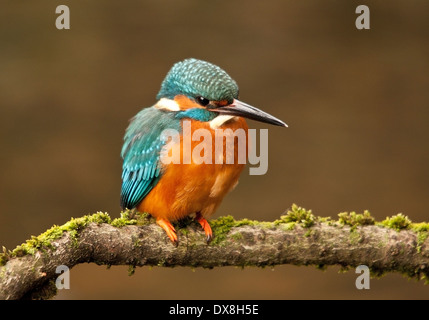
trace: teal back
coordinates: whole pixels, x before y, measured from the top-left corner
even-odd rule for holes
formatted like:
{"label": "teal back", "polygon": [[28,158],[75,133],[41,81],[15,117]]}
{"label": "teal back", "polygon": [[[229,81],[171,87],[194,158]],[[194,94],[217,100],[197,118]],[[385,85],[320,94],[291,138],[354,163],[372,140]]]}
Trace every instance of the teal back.
{"label": "teal back", "polygon": [[166,144],[161,138],[162,131],[169,128],[181,132],[180,120],[176,119],[175,113],[162,111],[153,107],[144,109],[137,114],[132,120],[126,131],[123,145],[121,155],[123,159],[123,165],[121,199],[121,207],[131,209],[136,207],[157,183],[162,175],[159,158],[161,149]]}

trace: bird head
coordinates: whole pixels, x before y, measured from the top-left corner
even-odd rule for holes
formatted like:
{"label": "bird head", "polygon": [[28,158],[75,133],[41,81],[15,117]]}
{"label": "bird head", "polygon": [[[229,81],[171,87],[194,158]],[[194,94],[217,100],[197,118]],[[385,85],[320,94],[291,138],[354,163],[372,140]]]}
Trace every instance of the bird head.
{"label": "bird head", "polygon": [[261,110],[238,100],[239,89],[237,84],[224,70],[217,66],[208,62],[191,58],[174,64],[163,81],[161,88],[157,96],[158,102],[155,106],[161,109],[174,112],[179,112],[182,117],[193,116],[199,120],[208,121],[213,119],[220,115],[224,115],[232,117],[237,116],[284,127],[288,126],[284,122]]}

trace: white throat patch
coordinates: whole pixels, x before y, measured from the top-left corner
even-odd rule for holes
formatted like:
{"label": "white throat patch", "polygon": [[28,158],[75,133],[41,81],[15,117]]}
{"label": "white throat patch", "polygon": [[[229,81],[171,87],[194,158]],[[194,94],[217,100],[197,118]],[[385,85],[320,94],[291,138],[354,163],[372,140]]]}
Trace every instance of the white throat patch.
{"label": "white throat patch", "polygon": [[166,110],[171,111],[180,111],[180,108],[177,102],[174,100],[166,98],[161,98],[155,105],[154,107],[158,109]]}
{"label": "white throat patch", "polygon": [[236,116],[226,115],[220,115],[210,121],[210,126],[212,129],[216,129],[220,127],[227,122],[231,120],[235,120],[234,121],[238,118]]}

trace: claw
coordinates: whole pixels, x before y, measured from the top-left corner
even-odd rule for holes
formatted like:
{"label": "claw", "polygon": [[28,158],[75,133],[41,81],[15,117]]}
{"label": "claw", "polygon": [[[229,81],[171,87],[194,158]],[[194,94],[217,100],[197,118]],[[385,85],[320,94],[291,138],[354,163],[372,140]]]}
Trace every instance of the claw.
{"label": "claw", "polygon": [[206,242],[208,243],[212,240],[213,236],[212,230],[208,222],[205,218],[202,217],[201,213],[197,213],[195,219],[202,227],[205,232],[206,238]]}
{"label": "claw", "polygon": [[167,220],[160,218],[161,219],[157,219],[156,222],[160,227],[164,229],[167,235],[172,242],[173,244],[177,246],[178,242],[178,238],[174,228],[172,224]]}

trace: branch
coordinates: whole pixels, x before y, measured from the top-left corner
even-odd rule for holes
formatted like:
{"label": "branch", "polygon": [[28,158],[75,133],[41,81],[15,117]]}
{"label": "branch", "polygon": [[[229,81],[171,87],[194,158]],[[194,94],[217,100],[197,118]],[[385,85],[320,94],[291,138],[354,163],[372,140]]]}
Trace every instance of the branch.
{"label": "branch", "polygon": [[12,251],[6,251],[0,255],[0,299],[50,298],[57,292],[53,281],[59,276],[55,272],[58,265],[65,265],[70,268],[78,264],[94,262],[100,265],[130,265],[132,271],[135,266],[181,266],[210,268],[224,266],[271,266],[283,264],[327,266],[338,265],[345,267],[355,267],[359,265],[367,265],[375,276],[388,272],[398,272],[421,279],[429,275],[429,242],[428,237],[429,223],[411,223],[408,218],[400,214],[377,223],[366,210],[365,214],[341,213],[338,220],[315,217],[311,212],[294,205],[289,212],[278,220],[271,222],[259,222],[246,219],[238,221],[229,216],[210,221],[215,237],[211,244],[206,244],[204,234],[198,224],[189,219],[176,225],[180,244],[175,248],[162,230],[148,215],[131,216],[131,212],[122,212],[122,217],[112,220],[104,212],[71,220],[62,226],[55,226],[38,237],[34,237]]}

